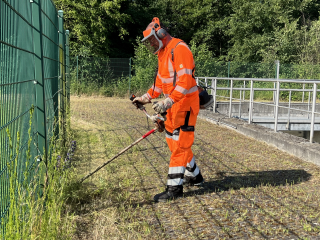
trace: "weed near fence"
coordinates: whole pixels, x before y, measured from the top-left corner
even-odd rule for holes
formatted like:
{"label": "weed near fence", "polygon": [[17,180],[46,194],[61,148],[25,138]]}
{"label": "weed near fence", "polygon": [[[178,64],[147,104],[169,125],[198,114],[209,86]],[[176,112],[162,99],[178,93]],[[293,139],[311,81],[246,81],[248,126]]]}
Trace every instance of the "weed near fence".
{"label": "weed near fence", "polygon": [[[62,212],[57,202],[60,198],[56,196],[57,215],[52,213],[46,200],[50,199],[48,192],[52,188],[57,187],[56,195],[59,191],[59,186],[55,186],[53,178],[60,175],[49,166],[55,163],[55,154],[63,153],[68,139],[67,132],[67,116],[70,98],[69,83],[69,32],[63,28],[63,12],[56,9],[52,0],[14,1],[0,1],[1,16],[0,27],[1,31],[0,38],[0,239],[26,239],[36,236],[49,236],[44,223],[54,221],[46,218],[46,213],[55,217]],[[61,145],[51,145],[56,143]]]}
{"label": "weed near fence", "polygon": [[[1,223],[4,230],[0,232],[0,239],[70,239],[74,231],[74,227],[71,213],[70,215],[64,205],[69,194],[65,190],[70,184],[72,177],[72,169],[69,169],[71,160],[69,154],[68,149],[63,147],[61,140],[54,138],[50,145],[46,154],[48,157],[47,161],[42,161],[34,166],[35,159],[32,159],[30,154],[31,144],[34,140],[31,134],[33,109],[30,114],[28,142],[26,152],[20,152],[20,132],[17,132],[17,137],[13,136],[9,129],[6,130],[9,141],[10,156],[14,156],[13,160],[8,164],[8,168],[10,204],[8,218]],[[18,175],[19,167],[21,158],[25,158],[25,169],[21,176]],[[68,126],[66,126],[67,137],[66,139],[69,143],[72,135]],[[69,148],[73,151],[75,147],[74,140]],[[13,138],[17,141],[15,148],[13,146]],[[31,176],[30,172],[34,173]]]}

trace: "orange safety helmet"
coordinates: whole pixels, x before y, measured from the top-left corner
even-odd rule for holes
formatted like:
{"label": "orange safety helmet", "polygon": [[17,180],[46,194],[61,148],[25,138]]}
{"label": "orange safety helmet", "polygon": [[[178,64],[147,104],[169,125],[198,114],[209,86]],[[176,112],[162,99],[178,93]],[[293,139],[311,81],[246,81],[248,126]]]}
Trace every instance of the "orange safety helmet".
{"label": "orange safety helmet", "polygon": [[155,54],[163,47],[162,39],[163,39],[168,35],[167,31],[163,28],[161,26],[159,18],[155,17],[154,17],[152,21],[148,26],[145,31],[143,31],[144,38],[142,39],[142,43],[144,43],[149,50],[151,52]]}

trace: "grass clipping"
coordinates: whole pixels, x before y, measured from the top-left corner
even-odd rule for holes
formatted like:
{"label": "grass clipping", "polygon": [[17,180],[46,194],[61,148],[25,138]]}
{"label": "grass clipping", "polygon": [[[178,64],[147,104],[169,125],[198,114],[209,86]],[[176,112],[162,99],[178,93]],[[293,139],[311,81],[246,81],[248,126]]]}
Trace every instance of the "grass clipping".
{"label": "grass clipping", "polygon": [[[205,179],[205,184],[201,187],[184,187],[185,197],[168,203],[155,204],[152,200],[154,195],[164,190],[167,176],[170,154],[165,139],[165,133],[153,134],[79,185],[75,185],[70,189],[67,204],[69,211],[73,213],[76,227],[73,239],[227,239],[231,238],[246,239],[284,238],[289,239],[315,239],[320,237],[320,209],[319,200],[320,174],[319,167],[296,158],[264,143],[253,140],[225,127],[214,125],[199,119],[196,128],[195,141],[192,148],[197,162]],[[151,129],[152,125],[140,111],[136,110],[129,100],[112,98],[88,97],[71,97],[71,120],[78,146],[73,163],[76,179],[80,179]],[[151,106],[147,106],[148,112],[152,113]]]}

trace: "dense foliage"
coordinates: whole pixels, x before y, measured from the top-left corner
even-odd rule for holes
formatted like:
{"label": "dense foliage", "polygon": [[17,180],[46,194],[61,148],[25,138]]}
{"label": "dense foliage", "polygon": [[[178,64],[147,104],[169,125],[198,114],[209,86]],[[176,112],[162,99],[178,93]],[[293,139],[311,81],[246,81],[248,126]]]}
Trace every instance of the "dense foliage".
{"label": "dense foliage", "polygon": [[157,1],[145,0],[115,0],[111,1],[87,0],[55,0],[58,9],[64,10],[66,28],[71,30],[71,49],[73,55],[109,57],[134,57],[134,47],[137,37],[142,37],[142,32],[154,16],[158,16],[162,22],[168,26],[172,35],[181,38],[190,45],[198,46],[204,51],[210,51],[210,56],[216,60],[225,61],[260,62],[272,62],[277,59],[284,63],[319,63],[318,47],[319,12],[320,0],[314,0],[229,0],[187,0],[183,1],[173,0],[161,0]]}

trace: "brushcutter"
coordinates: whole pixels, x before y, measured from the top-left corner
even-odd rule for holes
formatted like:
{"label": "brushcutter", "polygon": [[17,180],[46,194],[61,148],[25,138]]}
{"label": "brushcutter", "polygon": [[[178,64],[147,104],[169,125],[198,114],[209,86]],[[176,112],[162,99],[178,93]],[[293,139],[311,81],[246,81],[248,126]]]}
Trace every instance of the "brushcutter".
{"label": "brushcutter", "polygon": [[[102,164],[97,168],[93,171],[84,177],[78,182],[81,183],[88,178],[94,174],[102,168],[117,158],[125,152],[131,148],[150,135],[157,132],[163,132],[164,130],[164,116],[166,115],[163,115],[163,117],[157,116],[157,121],[155,122],[156,126],[156,127],[148,132],[131,144],[122,150],[117,154],[106,162]],[[147,112],[145,108],[142,104],[138,103],[134,103],[135,106],[146,114],[148,118],[152,119],[150,115]],[[132,102],[135,97],[133,94],[130,99]]]}

